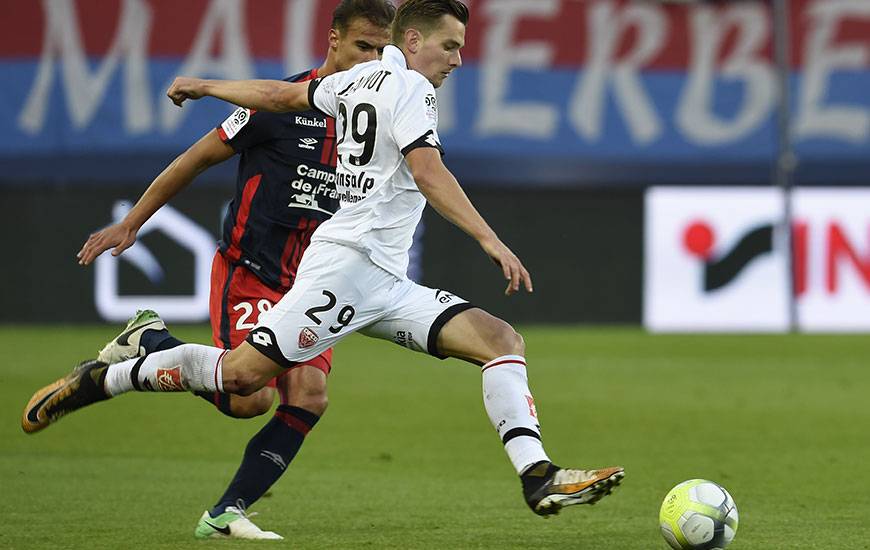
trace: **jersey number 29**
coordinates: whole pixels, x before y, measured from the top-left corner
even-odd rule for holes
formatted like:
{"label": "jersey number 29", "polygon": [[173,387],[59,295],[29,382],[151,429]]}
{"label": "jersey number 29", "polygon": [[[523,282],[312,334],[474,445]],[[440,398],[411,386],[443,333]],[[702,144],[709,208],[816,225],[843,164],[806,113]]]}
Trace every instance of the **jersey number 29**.
{"label": "jersey number 29", "polygon": [[[363,145],[363,152],[358,156],[350,154],[349,161],[353,166],[366,166],[372,159],[375,147],[377,127],[377,114],[374,106],[367,103],[360,103],[353,110],[351,118],[348,119],[347,106],[343,102],[339,104],[338,115],[342,122],[342,134],[338,142],[337,147],[341,145],[346,138],[349,121],[351,126],[351,135],[355,142]],[[360,133],[361,119],[364,112],[366,116],[365,132]],[[342,156],[339,154],[339,162],[343,162]]]}

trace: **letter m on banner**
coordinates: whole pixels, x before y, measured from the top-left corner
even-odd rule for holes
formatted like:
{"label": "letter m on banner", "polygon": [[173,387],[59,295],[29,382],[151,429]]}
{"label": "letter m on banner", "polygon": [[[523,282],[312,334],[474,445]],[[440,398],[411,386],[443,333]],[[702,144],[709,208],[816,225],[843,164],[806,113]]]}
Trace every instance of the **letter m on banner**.
{"label": "letter m on banner", "polygon": [[68,113],[75,129],[83,129],[89,125],[102,102],[119,64],[124,60],[124,117],[126,130],[131,133],[141,133],[149,130],[152,123],[147,49],[152,17],[151,10],[143,0],[123,0],[115,35],[109,50],[95,70],[90,69],[83,44],[74,0],[43,0],[42,5],[46,22],[41,56],[36,77],[18,121],[19,128],[32,135],[40,133],[44,128],[55,72],[55,65],[59,62]]}

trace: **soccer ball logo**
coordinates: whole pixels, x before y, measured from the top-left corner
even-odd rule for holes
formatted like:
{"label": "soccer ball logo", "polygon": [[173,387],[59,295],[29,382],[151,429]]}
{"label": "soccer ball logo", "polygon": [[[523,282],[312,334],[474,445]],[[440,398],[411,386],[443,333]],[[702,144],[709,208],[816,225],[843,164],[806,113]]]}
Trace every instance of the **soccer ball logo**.
{"label": "soccer ball logo", "polygon": [[660,511],[660,526],[663,537],[674,550],[720,550],[725,548],[734,538],[738,525],[738,511],[732,498],[725,488],[713,482],[699,479],[692,479],[679,484],[670,491],[665,498]]}

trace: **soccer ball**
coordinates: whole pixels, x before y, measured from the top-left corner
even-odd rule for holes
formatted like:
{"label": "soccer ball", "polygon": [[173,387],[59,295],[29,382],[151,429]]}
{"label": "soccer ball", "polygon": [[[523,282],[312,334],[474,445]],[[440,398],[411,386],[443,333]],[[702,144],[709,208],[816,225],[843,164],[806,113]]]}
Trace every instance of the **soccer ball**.
{"label": "soccer ball", "polygon": [[678,484],[666,495],[660,510],[660,526],[663,537],[674,550],[722,550],[734,539],[738,525],[738,511],[732,498],[725,488],[713,482],[700,479],[693,479]]}

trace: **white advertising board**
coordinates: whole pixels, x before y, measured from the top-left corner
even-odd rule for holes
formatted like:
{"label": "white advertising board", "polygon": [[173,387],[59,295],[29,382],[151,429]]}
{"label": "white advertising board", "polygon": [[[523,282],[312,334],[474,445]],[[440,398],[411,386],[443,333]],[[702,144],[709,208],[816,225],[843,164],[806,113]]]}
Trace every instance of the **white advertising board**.
{"label": "white advertising board", "polygon": [[786,286],[786,257],[774,223],[782,218],[783,202],[777,190],[765,188],[651,188],[646,194],[645,251],[644,325],[652,331],[782,331],[788,328],[788,312]]}
{"label": "white advertising board", "polygon": [[[787,242],[783,230],[784,194],[771,187],[750,188],[651,188],[645,197],[644,324],[649,330],[671,332],[779,332],[789,329],[789,292]],[[870,331],[870,189],[802,188],[793,193],[794,288],[799,329],[811,332]]]}
{"label": "white advertising board", "polygon": [[870,189],[830,189],[814,188],[797,190],[793,200],[795,215],[795,256],[796,292],[798,308],[798,324],[801,330],[809,332],[857,332],[870,331]]}

